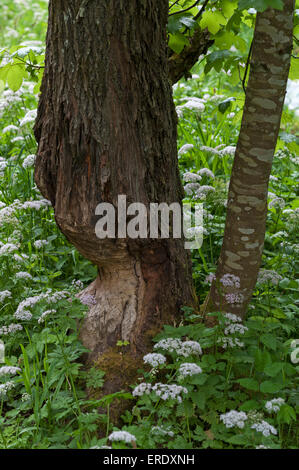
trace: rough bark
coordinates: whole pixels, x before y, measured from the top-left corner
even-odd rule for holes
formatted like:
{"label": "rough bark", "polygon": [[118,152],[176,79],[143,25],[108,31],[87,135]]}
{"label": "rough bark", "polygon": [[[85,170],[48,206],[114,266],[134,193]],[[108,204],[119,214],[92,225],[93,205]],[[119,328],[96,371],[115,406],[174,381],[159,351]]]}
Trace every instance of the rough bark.
{"label": "rough bark", "polygon": [[38,147],[35,175],[35,180],[43,195],[53,203],[57,225],[73,245],[87,258],[99,267],[99,276],[86,291],[95,295],[96,303],[89,310],[81,332],[83,342],[90,350],[93,359],[115,347],[117,340],[130,341],[129,354],[137,358],[149,349],[151,337],[165,324],[179,317],[181,305],[195,305],[195,297],[192,285],[191,264],[181,239],[158,240],[121,238],[99,240],[95,233],[95,207],[103,201],[117,206],[118,195],[125,194],[128,202],[142,202],[148,207],[150,202],[181,202],[182,193],[177,164],[176,135],[177,120],[167,73],[166,32],[168,0],[104,0],[74,1],[50,0],[45,67],[35,131]]}
{"label": "rough bark", "polygon": [[[268,183],[278,136],[291,58],[294,4],[294,0],[284,0],[284,11],[269,9],[262,13],[257,14],[253,43],[250,72],[246,94],[246,98],[242,122],[230,182],[224,239],[216,274],[216,279],[212,284],[210,292],[205,302],[204,311],[209,312],[221,311],[230,312],[244,318],[255,286],[262,256],[266,224]],[[240,288],[224,286],[221,280],[226,273],[240,278]],[[238,301],[232,302],[232,296],[225,296],[232,293]]]}

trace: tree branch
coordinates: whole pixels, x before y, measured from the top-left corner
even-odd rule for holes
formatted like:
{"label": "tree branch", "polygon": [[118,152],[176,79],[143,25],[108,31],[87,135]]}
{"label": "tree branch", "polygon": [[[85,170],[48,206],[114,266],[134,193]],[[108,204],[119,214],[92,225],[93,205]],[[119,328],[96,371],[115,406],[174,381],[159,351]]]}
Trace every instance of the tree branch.
{"label": "tree branch", "polygon": [[197,6],[197,4],[202,0],[197,0],[193,5],[185,9],[171,13],[168,15],[169,17],[174,15],[184,13],[190,10],[196,6]]}
{"label": "tree branch", "polygon": [[214,42],[214,41],[210,39],[210,34],[207,29],[203,31],[198,28],[190,39],[190,44],[185,47],[180,54],[173,53],[169,58],[168,61],[169,77],[172,84],[173,85],[179,81],[183,77],[187,77],[190,72],[191,68],[195,65],[198,60],[199,56],[203,54],[205,55]]}

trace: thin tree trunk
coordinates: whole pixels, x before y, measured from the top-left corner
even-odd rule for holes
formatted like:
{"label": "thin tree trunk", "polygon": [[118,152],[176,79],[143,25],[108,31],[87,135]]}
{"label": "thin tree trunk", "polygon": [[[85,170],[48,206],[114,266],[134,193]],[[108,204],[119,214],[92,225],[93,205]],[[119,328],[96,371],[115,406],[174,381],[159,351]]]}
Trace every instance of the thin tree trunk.
{"label": "thin tree trunk", "polygon": [[284,0],[284,11],[269,9],[262,13],[257,14],[253,43],[251,65],[241,128],[232,171],[229,190],[226,222],[223,245],[217,267],[216,278],[213,282],[203,309],[205,313],[220,311],[233,313],[244,318],[255,286],[261,262],[266,225],[268,184],[279,131],[282,111],[285,97],[291,57],[293,24],[294,0]]}
{"label": "thin tree trunk", "polygon": [[[84,344],[91,349],[91,359],[105,353],[106,364],[109,369],[109,352],[113,353],[117,340],[130,341],[129,354],[137,359],[149,349],[152,336],[157,333],[163,324],[172,322],[179,317],[182,305],[196,305],[192,283],[191,264],[181,239],[152,240],[148,239],[97,239],[95,232],[95,207],[102,202],[108,202],[117,207],[118,195],[126,195],[128,203],[141,201],[148,207],[150,202],[181,202],[182,192],[177,164],[176,129],[177,120],[167,73],[166,40],[166,28],[168,9],[168,0],[133,0],[126,2],[121,0],[81,1],[50,0],[45,69],[35,130],[38,147],[35,176],[36,182],[43,195],[52,201],[58,226],[72,244],[87,258],[99,267],[99,275],[85,293],[91,293],[97,302],[91,306],[83,326],[81,334]],[[136,370],[136,359],[131,367]]]}

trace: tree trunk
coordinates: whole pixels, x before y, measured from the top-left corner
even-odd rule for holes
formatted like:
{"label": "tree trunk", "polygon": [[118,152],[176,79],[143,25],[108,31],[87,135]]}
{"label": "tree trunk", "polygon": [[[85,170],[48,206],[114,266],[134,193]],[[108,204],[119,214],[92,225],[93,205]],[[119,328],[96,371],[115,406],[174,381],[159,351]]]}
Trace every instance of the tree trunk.
{"label": "tree trunk", "polygon": [[256,24],[253,41],[251,65],[241,128],[232,171],[229,190],[226,222],[223,245],[217,267],[216,278],[213,282],[204,306],[205,313],[220,311],[233,313],[244,319],[255,286],[262,256],[266,224],[268,183],[278,136],[289,71],[292,47],[294,0],[284,0],[284,11],[270,9],[257,14]]}
{"label": "tree trunk", "polygon": [[168,0],[104,0],[74,1],[50,0],[45,67],[35,131],[38,147],[35,175],[36,182],[42,193],[54,206],[56,222],[69,241],[87,258],[98,266],[98,277],[85,292],[94,295],[96,303],[89,310],[81,332],[83,342],[90,350],[92,360],[106,352],[105,361],[109,368],[108,354],[115,346],[118,339],[130,341],[129,354],[136,359],[149,349],[152,336],[165,324],[179,318],[181,307],[185,305],[195,306],[196,302],[192,283],[191,264],[181,239],[112,238],[100,239],[95,235],[96,207],[101,202],[110,203],[117,207],[118,195],[127,195],[127,203],[142,202],[148,208],[150,202],[181,202],[182,192],[177,164],[176,131],[177,120],[167,73],[166,30],[168,7]]}

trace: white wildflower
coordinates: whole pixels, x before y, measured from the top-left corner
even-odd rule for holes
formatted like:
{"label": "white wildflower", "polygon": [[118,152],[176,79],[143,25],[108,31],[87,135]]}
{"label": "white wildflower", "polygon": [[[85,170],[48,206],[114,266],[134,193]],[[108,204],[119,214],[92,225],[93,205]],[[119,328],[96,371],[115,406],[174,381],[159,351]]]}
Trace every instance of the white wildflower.
{"label": "white wildflower", "polygon": [[36,158],[36,155],[31,154],[27,156],[24,160],[22,165],[24,169],[34,166]]}
{"label": "white wildflower", "polygon": [[257,283],[260,284],[270,283],[274,285],[278,285],[278,283],[282,280],[282,276],[277,273],[276,271],[272,270],[268,270],[262,269],[261,271],[260,269],[258,276]]}
{"label": "white wildflower", "polygon": [[281,406],[285,403],[285,400],[282,398],[275,398],[271,400],[266,402],[265,407],[268,412],[273,412],[275,413],[279,411]]}
{"label": "white wildflower", "polygon": [[9,381],[5,383],[0,385],[0,399],[6,397],[8,391],[12,390],[15,386],[15,384],[13,382]]}
{"label": "white wildflower", "polygon": [[14,132],[19,130],[19,128],[17,126],[13,125],[9,125],[5,127],[2,131],[3,134],[10,132]]}
{"label": "white wildflower", "polygon": [[183,179],[186,183],[187,182],[193,183],[201,180],[202,179],[201,176],[195,173],[189,172],[187,172],[183,174]]}
{"label": "white wildflower", "polygon": [[122,441],[128,443],[136,442],[136,437],[130,433],[126,431],[115,431],[111,433],[108,438],[111,441]]}
{"label": "white wildflower", "polygon": [[2,245],[0,249],[0,256],[12,253],[13,252],[18,250],[19,248],[20,247],[12,243],[8,243],[3,245]]}
{"label": "white wildflower", "polygon": [[176,401],[180,404],[182,402],[182,398],[181,394],[187,394],[188,390],[184,387],[179,385],[173,384],[167,384],[157,383],[152,387],[152,391],[160,398],[165,401],[166,400],[171,399]]}
{"label": "white wildflower", "polygon": [[40,249],[48,244],[48,241],[46,240],[36,240],[34,243],[35,248]]}
{"label": "white wildflower", "polygon": [[171,431],[171,427],[169,426],[166,428],[165,428],[161,426],[153,426],[151,430],[151,433],[154,435],[165,436],[173,437],[175,432]]}
{"label": "white wildflower", "polygon": [[189,376],[191,376],[202,373],[202,369],[197,364],[193,363],[184,363],[180,365],[179,370],[179,374],[184,377]]}
{"label": "white wildflower", "polygon": [[139,385],[135,387],[132,393],[133,396],[138,396],[149,395],[151,391],[152,387],[153,386],[149,383],[140,383]]}
{"label": "white wildflower", "polygon": [[18,373],[16,372],[21,372],[21,369],[19,367],[7,366],[3,366],[1,367],[0,368],[0,377],[6,375],[15,375]]}
{"label": "white wildflower", "polygon": [[72,285],[75,289],[80,291],[81,290],[84,288],[84,285],[82,281],[81,280],[77,280],[75,279],[72,281]]}
{"label": "white wildflower", "polygon": [[163,364],[166,362],[166,358],[164,355],[157,353],[149,353],[143,357],[144,362],[151,365],[153,367],[158,367],[158,366]]}
{"label": "white wildflower", "polygon": [[276,435],[277,434],[277,430],[267,422],[266,421],[262,421],[258,423],[254,423],[251,427],[251,429],[255,429],[258,432],[260,432],[266,437],[270,436],[272,434]]}
{"label": "white wildflower", "polygon": [[4,301],[5,299],[10,298],[12,297],[12,293],[8,290],[3,290],[5,291],[0,291],[0,303]]}
{"label": "white wildflower", "polygon": [[15,276],[16,276],[17,279],[20,279],[31,280],[32,278],[31,274],[27,272],[25,272],[19,271],[21,272],[17,272]]}
{"label": "white wildflower", "polygon": [[11,324],[8,326],[4,326],[0,328],[0,336],[5,336],[10,334],[14,334],[16,331],[20,331],[23,329],[22,325],[18,324]]}
{"label": "white wildflower", "polygon": [[24,118],[21,119],[20,123],[20,127],[22,127],[29,123],[30,123],[34,122],[37,116],[37,109],[32,110],[28,111],[24,117]]}
{"label": "white wildflower", "polygon": [[30,394],[26,393],[23,393],[21,397],[21,401],[24,402],[31,401],[32,398]]}
{"label": "white wildflower", "polygon": [[187,195],[191,196],[194,192],[199,190],[200,189],[200,185],[199,183],[191,182],[193,183],[188,183],[184,186],[184,190]]}
{"label": "white wildflower", "polygon": [[199,175],[204,176],[206,176],[213,179],[215,178],[215,176],[213,172],[207,168],[203,168],[198,171]]}
{"label": "white wildflower", "polygon": [[186,357],[188,357],[192,355],[200,355],[202,354],[202,350],[200,345],[198,342],[194,341],[184,341],[183,343],[182,341],[181,347],[177,350],[177,354]]}
{"label": "white wildflower", "polygon": [[245,331],[248,331],[248,328],[242,324],[238,323],[232,323],[225,328],[224,333],[226,335],[239,333],[238,334],[244,335]]}
{"label": "white wildflower", "polygon": [[229,155],[234,156],[236,151],[236,147],[234,146],[228,146],[226,147],[220,151],[220,155],[223,156]]}
{"label": "white wildflower", "polygon": [[43,323],[45,321],[46,317],[52,314],[58,312],[54,309],[49,309],[51,310],[47,310],[44,312],[42,314],[39,318],[38,321],[39,324]]}
{"label": "white wildflower", "polygon": [[167,339],[163,339],[154,345],[154,349],[161,349],[170,352],[177,352],[177,350],[179,350],[182,344],[182,342],[180,339],[168,338]]}
{"label": "white wildflower", "polygon": [[235,410],[230,410],[232,411],[225,413],[227,414],[221,414],[220,419],[225,424],[226,428],[230,428],[237,427],[241,429],[243,429],[245,425],[245,421],[247,420],[247,416],[245,412],[239,412]]}
{"label": "white wildflower", "polygon": [[187,153],[194,148],[194,145],[192,144],[185,144],[179,149],[178,154],[178,155],[182,155]]}

